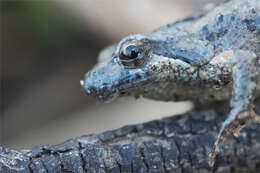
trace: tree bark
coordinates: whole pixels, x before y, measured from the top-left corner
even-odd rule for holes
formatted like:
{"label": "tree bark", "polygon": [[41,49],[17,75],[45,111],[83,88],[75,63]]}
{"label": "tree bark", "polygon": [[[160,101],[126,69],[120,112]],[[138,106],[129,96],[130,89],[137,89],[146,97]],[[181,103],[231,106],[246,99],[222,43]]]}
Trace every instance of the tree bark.
{"label": "tree bark", "polygon": [[88,135],[75,138],[58,145],[50,146],[45,146],[28,150],[21,150],[17,151],[4,148],[0,148],[0,173],[30,173],[39,172],[48,173],[73,172],[77,173],[112,172],[154,172],[152,173],[171,172],[181,173],[186,172],[220,173],[229,172],[260,172],[260,125],[249,122],[238,137],[230,135],[226,142],[222,145],[220,154],[217,157],[214,167],[209,167],[208,162],[209,154],[211,150],[220,126],[228,113],[228,109],[215,110],[192,111],[181,115],[153,121],[141,124],[125,126],[121,128],[95,135]]}

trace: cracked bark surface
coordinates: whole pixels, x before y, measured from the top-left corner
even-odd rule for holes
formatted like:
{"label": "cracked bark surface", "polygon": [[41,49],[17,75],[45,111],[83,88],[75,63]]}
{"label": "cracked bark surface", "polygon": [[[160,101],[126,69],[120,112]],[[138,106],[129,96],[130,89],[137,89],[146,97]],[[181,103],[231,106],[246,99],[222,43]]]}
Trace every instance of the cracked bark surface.
{"label": "cracked bark surface", "polygon": [[12,150],[5,148],[0,148],[0,172],[9,173],[34,173],[38,172],[47,173],[59,173],[64,172],[68,173],[117,172],[151,172],[155,173],[164,172],[174,172],[178,173],[191,172],[215,173],[234,172],[260,172],[260,125],[249,122],[246,127],[241,131],[241,135],[237,137],[230,135],[228,139],[221,148],[221,152],[218,156],[214,167],[208,167],[208,154],[211,150],[215,140],[219,128],[228,113],[228,109],[222,108],[217,110],[212,109],[200,111],[192,111],[181,115],[153,121],[141,124],[125,126],[118,129],[94,135],[88,135],[75,138],[58,145],[40,147],[29,150]]}

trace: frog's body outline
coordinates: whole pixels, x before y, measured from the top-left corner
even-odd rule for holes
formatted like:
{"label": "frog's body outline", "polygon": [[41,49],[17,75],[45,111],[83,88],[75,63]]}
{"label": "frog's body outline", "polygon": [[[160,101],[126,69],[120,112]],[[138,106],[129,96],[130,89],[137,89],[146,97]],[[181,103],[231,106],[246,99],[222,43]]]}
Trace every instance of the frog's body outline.
{"label": "frog's body outline", "polygon": [[[157,100],[174,101],[190,100],[199,105],[205,105],[214,102],[230,100],[230,105],[231,109],[230,114],[223,124],[221,128],[211,155],[210,164],[213,165],[215,156],[219,151],[220,144],[230,132],[237,134],[244,126],[247,120],[251,120],[260,123],[260,116],[256,115],[253,109],[253,103],[255,98],[260,96],[260,0],[234,0],[217,7],[213,10],[204,15],[163,26],[147,34],[129,36],[123,39],[118,45],[114,45],[103,51],[100,55],[99,62],[93,70],[87,73],[84,80],[80,82],[87,94],[96,96],[99,100],[106,101],[112,100],[121,95],[133,95],[137,97],[141,96]],[[140,43],[145,45],[145,61],[139,66],[130,68],[121,63],[120,58],[120,48],[130,42],[133,44]]]}

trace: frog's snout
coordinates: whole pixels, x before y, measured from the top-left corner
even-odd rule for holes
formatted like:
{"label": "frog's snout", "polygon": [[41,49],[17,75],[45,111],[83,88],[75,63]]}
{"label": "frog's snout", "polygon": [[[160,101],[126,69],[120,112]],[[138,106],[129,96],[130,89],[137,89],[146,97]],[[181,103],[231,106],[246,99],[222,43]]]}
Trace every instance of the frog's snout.
{"label": "frog's snout", "polygon": [[80,81],[80,83],[84,90],[86,94],[92,96],[96,97],[99,101],[106,102],[111,101],[119,96],[124,95],[129,95],[129,90],[132,93],[139,88],[149,83],[155,79],[144,71],[140,69],[130,69],[116,63],[112,59],[112,61],[94,68],[86,74],[84,79]]}
{"label": "frog's snout", "polygon": [[83,88],[83,89],[87,95],[93,96],[97,98],[98,100],[103,101],[111,100],[111,98],[114,98],[116,93],[117,92],[113,91],[113,87],[109,86],[110,84],[110,82],[106,80],[109,78],[106,78],[103,76],[105,72],[101,72],[100,70],[98,71],[91,71],[86,74],[85,79],[81,80],[80,83]]}
{"label": "frog's snout", "polygon": [[95,87],[91,86],[89,88],[88,83],[86,86],[85,84],[85,80],[81,80],[80,83],[81,86],[88,95],[90,95],[94,93],[95,93],[96,90]]}
{"label": "frog's snout", "polygon": [[86,94],[91,95],[92,95],[97,92],[96,86],[93,84],[95,83],[91,77],[91,72],[87,72],[86,76],[85,74],[85,79],[81,80],[80,83],[81,86],[86,93]]}
{"label": "frog's snout", "polygon": [[119,96],[123,91],[124,93],[126,89],[125,85],[129,85],[130,81],[131,83],[131,78],[132,74],[130,69],[126,69],[121,65],[117,63],[114,59],[112,59],[108,62],[103,64],[101,64],[95,67],[90,71],[86,73],[85,77],[80,83],[84,90],[87,95],[93,96],[102,102],[106,102],[111,101]]}

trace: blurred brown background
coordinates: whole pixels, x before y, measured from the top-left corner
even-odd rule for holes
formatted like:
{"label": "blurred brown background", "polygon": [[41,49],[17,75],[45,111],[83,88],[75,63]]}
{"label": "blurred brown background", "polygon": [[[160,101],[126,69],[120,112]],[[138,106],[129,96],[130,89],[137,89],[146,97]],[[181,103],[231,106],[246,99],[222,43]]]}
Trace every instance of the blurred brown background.
{"label": "blurred brown background", "polygon": [[96,57],[101,49],[113,43],[130,34],[148,32],[160,26],[191,15],[195,15],[212,6],[213,0],[163,0],[159,1],[153,0],[148,1],[132,0],[123,1],[119,0],[102,1],[98,0],[60,0],[14,1],[1,0],[0,5],[0,33],[0,70],[1,87],[0,144],[12,148],[28,148],[48,144],[56,144],[68,139],[85,134],[96,133],[111,129],[117,128],[123,125],[138,123],[167,116],[186,111],[192,107],[190,103],[172,103],[158,102],[144,99],[124,98],[119,99],[109,104],[96,104],[95,99],[85,96],[80,87],[79,82],[84,75],[96,62]]}

